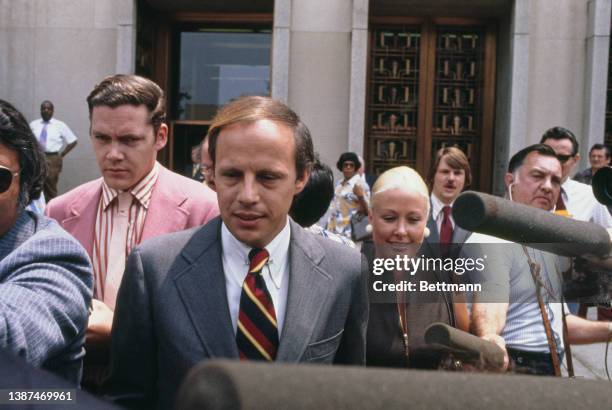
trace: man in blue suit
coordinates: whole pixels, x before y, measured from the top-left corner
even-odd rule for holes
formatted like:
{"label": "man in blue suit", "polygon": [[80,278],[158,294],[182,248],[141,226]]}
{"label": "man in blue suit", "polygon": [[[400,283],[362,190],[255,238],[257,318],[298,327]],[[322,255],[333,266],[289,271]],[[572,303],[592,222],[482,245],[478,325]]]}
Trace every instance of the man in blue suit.
{"label": "man in blue suit", "polygon": [[41,367],[65,378],[75,385],[79,383],[84,352],[83,345],[92,290],[92,279],[91,266],[85,250],[52,220],[25,210],[26,204],[39,197],[46,175],[45,158],[24,117],[10,103],[0,100],[0,348],[21,357],[36,367]]}

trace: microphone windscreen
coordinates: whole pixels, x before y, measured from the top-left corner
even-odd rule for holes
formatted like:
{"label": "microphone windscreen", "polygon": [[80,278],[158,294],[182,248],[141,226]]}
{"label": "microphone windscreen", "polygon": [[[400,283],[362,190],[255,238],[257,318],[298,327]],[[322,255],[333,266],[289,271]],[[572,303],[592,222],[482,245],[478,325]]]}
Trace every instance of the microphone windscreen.
{"label": "microphone windscreen", "polygon": [[239,361],[205,361],[192,369],[181,386],[175,408],[181,410],[227,410],[231,409],[266,410],[272,409],[313,410],[340,409],[365,410],[383,410],[404,408],[435,409],[514,410],[518,408],[541,409],[612,408],[612,396],[609,382],[586,380],[571,380],[552,377],[537,377],[513,374],[509,375],[399,369],[366,368],[351,366],[304,365]]}
{"label": "microphone windscreen", "polygon": [[483,193],[471,191],[466,191],[457,198],[453,206],[452,213],[457,224],[464,229],[493,236],[513,242],[524,244],[534,248],[560,255],[573,257],[589,254],[599,256],[607,256],[612,250],[610,236],[605,228],[595,224],[576,220],[558,215],[536,208]]}
{"label": "microphone windscreen", "polygon": [[488,367],[498,369],[503,366],[504,356],[503,350],[495,344],[463,331],[455,328],[443,323],[433,323],[425,330],[425,343],[447,347],[454,351],[459,351],[481,359]]}

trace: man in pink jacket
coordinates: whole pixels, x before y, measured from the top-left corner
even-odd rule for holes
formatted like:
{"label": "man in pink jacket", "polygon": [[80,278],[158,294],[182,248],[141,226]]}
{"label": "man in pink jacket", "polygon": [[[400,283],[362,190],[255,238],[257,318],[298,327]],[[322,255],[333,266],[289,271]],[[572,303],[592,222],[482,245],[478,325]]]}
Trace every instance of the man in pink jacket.
{"label": "man in pink jacket", "polygon": [[55,219],[86,248],[94,266],[94,293],[93,308],[89,320],[87,340],[90,344],[106,345],[110,335],[117,292],[124,272],[126,259],[132,248],[148,238],[204,224],[219,214],[215,192],[202,184],[171,172],[156,162],[157,152],[167,144],[168,128],[165,122],[164,92],[152,81],[135,75],[116,75],[105,78],[87,97],[91,124],[90,135],[102,178],[86,183],[51,201],[46,208],[46,214]]}

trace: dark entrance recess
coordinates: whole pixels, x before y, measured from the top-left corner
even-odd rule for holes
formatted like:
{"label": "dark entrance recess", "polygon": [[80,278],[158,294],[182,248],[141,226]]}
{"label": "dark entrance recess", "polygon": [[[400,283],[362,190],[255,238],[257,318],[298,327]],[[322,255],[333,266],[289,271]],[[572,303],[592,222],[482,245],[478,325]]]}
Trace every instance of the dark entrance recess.
{"label": "dark entrance recess", "polygon": [[136,73],[152,79],[165,90],[167,99],[167,123],[169,127],[169,137],[167,147],[158,154],[158,161],[180,174],[190,162],[191,147],[201,142],[218,108],[233,98],[243,95],[270,95],[270,80],[272,12],[273,1],[269,0],[226,2],[180,0],[172,3],[153,0],[138,0]]}

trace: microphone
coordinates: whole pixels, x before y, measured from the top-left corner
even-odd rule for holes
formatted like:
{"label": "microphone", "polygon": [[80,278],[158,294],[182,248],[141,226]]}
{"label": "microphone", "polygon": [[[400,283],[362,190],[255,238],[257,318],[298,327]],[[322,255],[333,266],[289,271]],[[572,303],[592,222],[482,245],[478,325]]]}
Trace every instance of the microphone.
{"label": "microphone", "polygon": [[453,206],[452,213],[457,224],[466,230],[490,235],[513,242],[525,244],[530,247],[564,256],[575,257],[589,254],[597,256],[608,256],[612,250],[611,239],[606,229],[598,225],[552,214],[546,211],[483,193],[471,191],[466,191],[457,198]]}
{"label": "microphone", "polygon": [[238,361],[207,360],[195,366],[185,378],[178,393],[175,410],[225,410],[229,409],[260,410],[289,408],[299,410],[326,409],[382,410],[404,408],[441,409],[506,410],[513,410],[522,408],[541,409],[612,408],[612,396],[609,382],[577,379],[569,381],[554,377],[536,377],[516,374],[511,376],[491,374],[400,369],[364,368],[353,366],[336,366]]}
{"label": "microphone", "polygon": [[608,206],[612,205],[612,167],[606,166],[596,171],[592,179],[592,190],[595,197],[601,204]]}
{"label": "microphone", "polygon": [[469,360],[480,361],[490,368],[498,369],[503,366],[504,358],[504,353],[502,349],[492,342],[484,340],[471,334],[455,328],[443,323],[433,323],[425,330],[425,341],[429,344],[441,346],[449,350],[458,352],[468,356]]}

